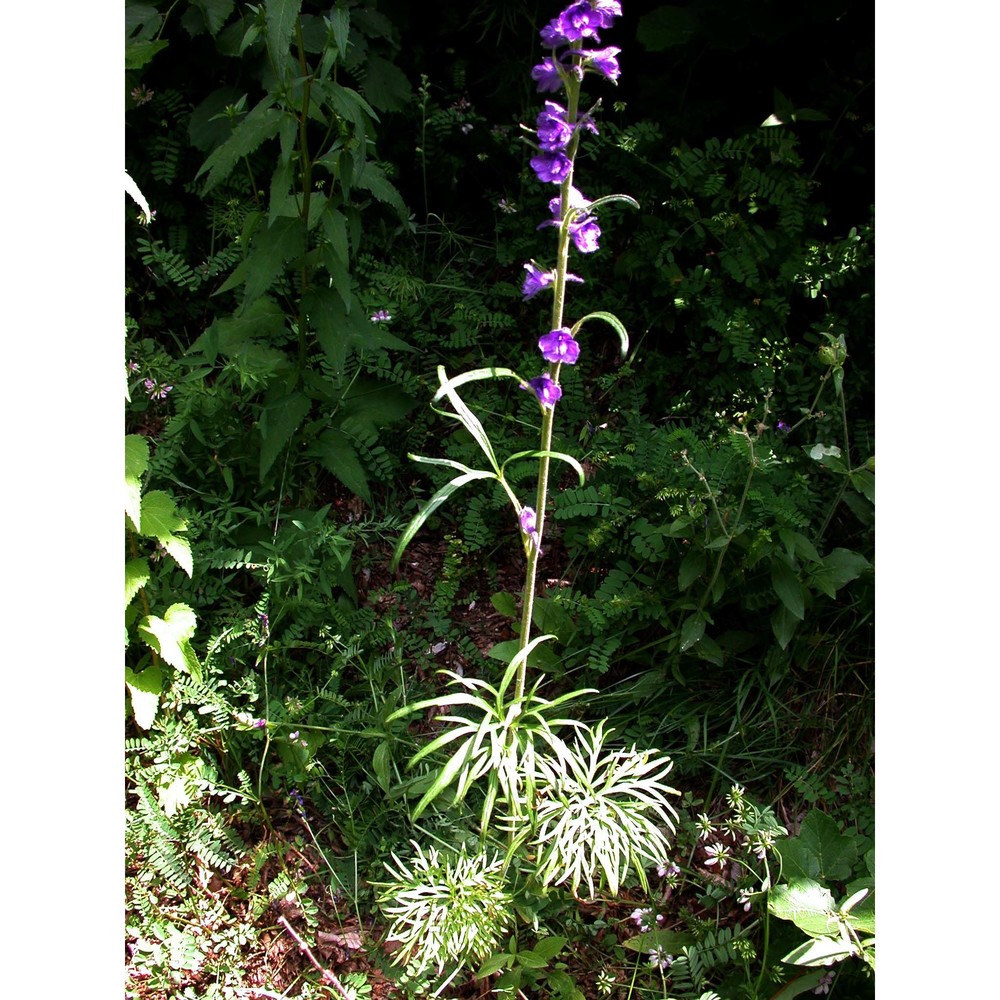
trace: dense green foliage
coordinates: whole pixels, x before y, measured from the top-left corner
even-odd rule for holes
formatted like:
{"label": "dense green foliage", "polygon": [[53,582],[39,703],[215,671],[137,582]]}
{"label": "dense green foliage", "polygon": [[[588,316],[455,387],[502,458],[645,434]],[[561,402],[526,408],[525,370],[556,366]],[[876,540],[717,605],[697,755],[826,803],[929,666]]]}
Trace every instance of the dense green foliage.
{"label": "dense green foliage", "polygon": [[[525,553],[505,489],[532,496],[534,465],[521,459],[410,521],[459,469],[482,466],[482,442],[429,403],[447,374],[493,368],[533,374],[546,318],[521,296],[522,262],[547,253],[546,198],[529,170],[527,132],[541,101],[526,71],[543,56],[537,31],[557,10],[516,0],[427,11],[399,0],[150,1],[126,4],[126,167],[156,215],[147,223],[129,199],[126,222],[126,618],[127,936],[147,995],[235,997],[256,921],[293,900],[296,931],[315,945],[321,926],[316,894],[366,936],[369,958],[407,996],[473,972],[510,996],[791,997],[817,989],[835,961],[837,996],[872,996],[874,959],[873,686],[874,540],[872,58],[868,7],[855,3],[796,5],[697,0],[682,7],[627,0],[612,42],[623,50],[621,85],[593,88],[602,100],[579,160],[590,199],[625,191],[641,206],[602,205],[602,253],[575,257],[574,314],[612,313],[629,333],[624,358],[614,330],[599,322],[562,394],[550,449],[575,458],[552,466],[547,531],[530,625],[548,640],[529,643],[519,603]],[[539,448],[532,401],[511,378],[478,378],[460,386],[501,457]],[[649,850],[581,853],[575,868],[563,864],[591,809],[632,782],[646,807],[620,806]],[[536,794],[541,831],[534,874],[512,886],[505,880],[517,824],[489,840],[504,811]],[[552,722],[582,730],[569,759],[528,792],[504,754],[550,744]],[[372,983],[358,972],[299,979],[291,996],[366,995]],[[306,878],[274,840],[286,819],[325,866]],[[449,921],[409,924],[426,878],[435,879]],[[209,885],[236,872],[246,924],[230,921]],[[511,658],[528,643],[523,660],[539,684],[511,695]],[[658,797],[657,753],[673,758],[674,807]],[[393,574],[393,552],[408,523],[419,525]],[[401,952],[380,955],[377,941],[390,925]],[[430,935],[437,960],[414,960]]]}

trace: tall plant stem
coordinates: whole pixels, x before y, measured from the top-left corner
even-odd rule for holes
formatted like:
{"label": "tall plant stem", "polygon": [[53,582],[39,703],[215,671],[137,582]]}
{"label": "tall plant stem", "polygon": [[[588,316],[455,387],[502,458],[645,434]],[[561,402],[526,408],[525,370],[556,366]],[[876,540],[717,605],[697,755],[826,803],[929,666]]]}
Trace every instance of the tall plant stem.
{"label": "tall plant stem", "polygon": [[[299,65],[304,81],[302,106],[299,110],[299,143],[301,159],[301,172],[302,194],[301,216],[308,235],[308,227],[312,180],[312,170],[313,164],[309,154],[307,128],[311,91],[312,75],[307,62],[301,26],[301,19],[297,17],[295,28]],[[300,369],[304,368],[307,354],[305,299],[310,278],[309,268],[305,261],[309,258],[306,254],[301,270],[301,282],[298,323],[299,360]]]}
{"label": "tall plant stem", "polygon": [[[530,545],[524,585],[519,650],[523,651],[529,642],[537,579],[537,565],[543,538],[548,489],[554,417],[554,408],[543,406],[540,439],[540,452],[535,506],[536,516],[536,532],[534,543]],[[569,252],[570,193],[573,179],[573,165],[579,142],[579,132],[575,132],[565,152],[571,165],[560,187],[561,219],[555,273],[552,315],[550,331],[563,327],[563,320]],[[567,82],[567,122],[576,123],[578,112],[580,88],[579,82],[571,77]],[[515,699],[523,698],[527,676],[527,657],[524,657],[518,668],[514,695]],[[549,376],[558,384],[560,362],[550,363]]]}

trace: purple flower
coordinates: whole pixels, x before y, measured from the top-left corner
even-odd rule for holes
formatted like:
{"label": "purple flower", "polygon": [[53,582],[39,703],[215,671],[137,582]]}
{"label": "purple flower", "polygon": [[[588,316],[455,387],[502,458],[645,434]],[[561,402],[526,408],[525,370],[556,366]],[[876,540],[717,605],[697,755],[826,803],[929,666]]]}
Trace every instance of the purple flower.
{"label": "purple flower", "polygon": [[575,364],[580,354],[580,347],[568,328],[562,327],[542,336],[538,341],[538,345],[545,360],[555,363],[560,362],[568,364]]}
{"label": "purple flower", "polygon": [[586,38],[592,38],[599,44],[600,40],[596,29],[610,26],[611,18],[621,14],[620,2],[591,2],[591,0],[579,0],[567,8],[545,26],[540,33],[543,44],[550,48],[554,48]]}
{"label": "purple flower", "polygon": [[589,216],[570,225],[570,234],[578,251],[582,253],[590,253],[599,249],[598,240],[601,234],[601,230],[594,216]]}
{"label": "purple flower", "polygon": [[546,101],[544,108],[537,117],[536,126],[540,146],[544,150],[555,152],[566,148],[573,134],[574,129],[566,120],[567,110],[553,101]]}
{"label": "purple flower", "polygon": [[537,92],[558,92],[564,84],[559,68],[551,57],[547,57],[542,63],[533,67],[531,71],[531,78],[537,82]]}
{"label": "purple flower", "polygon": [[525,301],[531,298],[540,291],[553,283],[555,279],[555,271],[543,271],[534,261],[525,264],[524,268],[527,272],[522,289],[523,298]]}
{"label": "purple flower", "polygon": [[266,719],[256,719],[252,724],[252,728],[259,729],[266,728],[267,724]]}
{"label": "purple flower", "polygon": [[143,383],[145,389],[150,399],[165,399],[172,390],[174,385],[160,385],[154,380],[146,378]]}
{"label": "purple flower", "polygon": [[[527,301],[543,289],[551,285],[555,279],[555,271],[544,271],[534,262],[525,263],[524,268],[527,272],[522,288],[523,301]],[[583,279],[567,272],[565,280],[582,283]]]}
{"label": "purple flower", "polygon": [[535,393],[543,407],[554,407],[555,403],[561,398],[562,390],[560,386],[552,380],[548,374],[543,374],[531,380],[526,384],[522,384],[520,388],[525,389],[530,387]]}
{"label": "purple flower", "polygon": [[620,68],[616,57],[621,51],[620,47],[610,46],[603,49],[587,51],[582,50],[574,53],[586,56],[586,67],[596,71],[615,84],[620,74]]}
{"label": "purple flower", "polygon": [[528,536],[532,545],[538,550],[539,544],[539,534],[537,530],[537,515],[533,508],[524,506],[519,513],[519,523],[521,531]]}
{"label": "purple flower", "polygon": [[374,323],[382,321],[391,321],[392,315],[382,308],[370,316],[370,321]]}
{"label": "purple flower", "polygon": [[791,429],[789,425],[782,420],[779,420],[777,424],[777,430],[787,434]]}
{"label": "purple flower", "polygon": [[138,371],[140,366],[137,362],[133,361],[129,361],[127,364],[128,371],[133,373]]}
{"label": "purple flower", "polygon": [[563,152],[555,152],[543,151],[529,161],[539,180],[545,183],[554,183],[561,184],[572,168],[572,162]]}

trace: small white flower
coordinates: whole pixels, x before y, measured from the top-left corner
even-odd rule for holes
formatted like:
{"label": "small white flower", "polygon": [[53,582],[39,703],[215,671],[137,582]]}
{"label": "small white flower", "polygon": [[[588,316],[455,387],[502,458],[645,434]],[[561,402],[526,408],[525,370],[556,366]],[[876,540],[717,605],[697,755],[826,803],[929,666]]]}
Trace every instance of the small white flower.
{"label": "small white flower", "polygon": [[667,953],[665,948],[661,945],[653,949],[649,953],[649,963],[652,968],[659,968],[661,972],[669,968],[674,960],[673,956]]}
{"label": "small white flower", "polygon": [[698,815],[696,824],[699,831],[699,838],[704,840],[716,832],[710,819],[706,813],[702,813]]}
{"label": "small white flower", "polygon": [[728,848],[726,844],[722,842],[717,843],[706,846],[706,852],[709,856],[704,861],[704,866],[712,866],[718,863],[722,867],[729,859],[727,852]]}

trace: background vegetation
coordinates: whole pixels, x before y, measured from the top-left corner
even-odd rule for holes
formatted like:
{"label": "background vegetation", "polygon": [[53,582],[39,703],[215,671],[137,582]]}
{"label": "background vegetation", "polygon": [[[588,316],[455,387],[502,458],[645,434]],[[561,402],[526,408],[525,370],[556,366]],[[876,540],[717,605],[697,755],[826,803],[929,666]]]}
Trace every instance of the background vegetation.
{"label": "background vegetation", "polygon": [[[528,167],[526,133],[541,103],[527,72],[542,56],[537,30],[558,11],[518,0],[426,11],[400,1],[241,5],[228,0],[126,4],[126,166],[156,214],[150,224],[126,210],[126,810],[128,991],[137,996],[402,995],[424,988],[381,945],[388,920],[375,901],[389,862],[411,853],[410,842],[458,850],[468,839],[468,817],[458,806],[412,818],[433,777],[434,760],[407,768],[435,723],[393,717],[397,709],[440,692],[438,669],[498,680],[504,647],[515,635],[522,557],[499,490],[438,511],[392,575],[388,566],[397,536],[441,481],[407,460],[408,452],[471,461],[475,444],[459,433],[447,435],[427,403],[436,388],[435,367],[528,366],[543,321],[521,295],[522,262],[542,252],[545,197]],[[503,936],[454,996],[500,987],[530,995],[790,996],[820,988],[825,971],[782,962],[811,930],[782,917],[780,897],[737,904],[742,886],[706,861],[764,829],[783,842],[782,872],[812,877],[840,902],[874,881],[873,602],[874,527],[873,70],[870,5],[705,1],[679,6],[627,2],[612,41],[622,49],[622,83],[601,89],[600,132],[580,155],[591,198],[624,190],[643,208],[605,211],[601,254],[574,260],[583,310],[611,309],[630,330],[632,349],[624,362],[595,344],[561,399],[554,447],[580,456],[588,479],[561,481],[553,499],[535,624],[558,638],[535,662],[553,692],[593,687],[584,721],[608,718],[619,739],[671,755],[680,816],[673,858],[594,903],[542,894],[519,904],[528,929]],[[495,443],[511,453],[534,446],[513,390],[498,381],[476,395]],[[869,965],[858,956],[837,965],[831,993],[871,996]],[[646,956],[666,944],[685,959],[666,979]]]}

